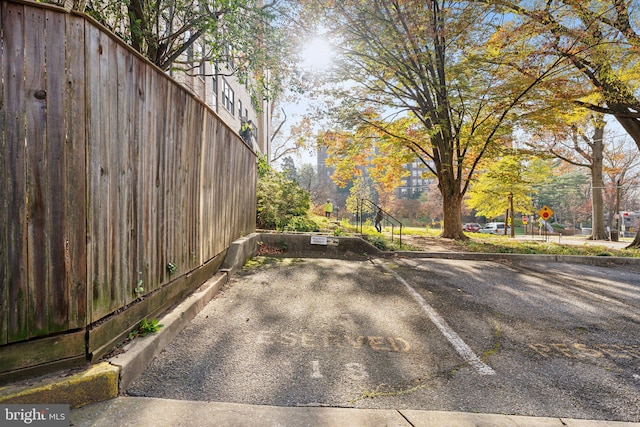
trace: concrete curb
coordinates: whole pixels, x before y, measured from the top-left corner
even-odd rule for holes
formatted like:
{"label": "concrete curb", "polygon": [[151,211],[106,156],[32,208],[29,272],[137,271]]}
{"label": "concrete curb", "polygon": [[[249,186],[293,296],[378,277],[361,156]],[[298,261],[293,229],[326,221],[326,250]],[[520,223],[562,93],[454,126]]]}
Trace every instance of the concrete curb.
{"label": "concrete curb", "polygon": [[236,273],[240,269],[242,268],[246,260],[256,254],[260,235],[254,232],[253,234],[243,237],[235,241],[230,245],[223,263],[219,271],[223,272],[227,272],[230,276]]}
{"label": "concrete curb", "polygon": [[217,273],[186,299],[163,317],[158,320],[163,326],[158,333],[148,335],[144,337],[139,337],[132,341],[123,348],[124,352],[107,361],[120,369],[120,380],[119,389],[123,393],[147,367],[151,362],[187,325],[206,305],[218,292],[223,285],[228,281],[228,273]]}
{"label": "concrete curb", "polygon": [[92,366],[85,370],[62,378],[49,376],[21,383],[0,388],[0,403],[5,404],[69,404],[71,408],[76,408],[117,397],[119,392],[118,383],[120,369],[106,362],[103,362]]}
{"label": "concrete curb", "polygon": [[624,265],[640,265],[640,258],[601,256],[550,255],[529,254],[491,253],[459,252],[430,252],[408,251],[399,251],[395,252],[380,252],[381,256],[387,257],[422,258],[445,259],[466,260],[489,261],[498,261],[503,260],[535,262],[556,263],[569,263],[601,266]]}

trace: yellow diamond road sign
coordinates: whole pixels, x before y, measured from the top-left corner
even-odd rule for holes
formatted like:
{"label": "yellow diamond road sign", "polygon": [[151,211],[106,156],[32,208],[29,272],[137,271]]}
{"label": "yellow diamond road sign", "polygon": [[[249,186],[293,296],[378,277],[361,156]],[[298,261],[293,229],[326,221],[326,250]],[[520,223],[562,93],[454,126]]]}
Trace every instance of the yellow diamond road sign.
{"label": "yellow diamond road sign", "polygon": [[547,220],[552,216],[554,212],[547,206],[546,205],[542,207],[538,212],[539,217],[540,217],[546,221]]}

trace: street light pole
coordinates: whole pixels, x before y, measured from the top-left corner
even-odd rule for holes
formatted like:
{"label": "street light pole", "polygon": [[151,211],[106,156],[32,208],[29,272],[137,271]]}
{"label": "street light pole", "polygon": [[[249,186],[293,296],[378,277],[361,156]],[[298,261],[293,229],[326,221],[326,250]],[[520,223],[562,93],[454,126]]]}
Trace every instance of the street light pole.
{"label": "street light pole", "polygon": [[509,207],[510,217],[510,221],[508,221],[510,228],[510,237],[513,238],[515,237],[514,216],[513,194],[514,193],[509,193],[509,201],[510,209]]}

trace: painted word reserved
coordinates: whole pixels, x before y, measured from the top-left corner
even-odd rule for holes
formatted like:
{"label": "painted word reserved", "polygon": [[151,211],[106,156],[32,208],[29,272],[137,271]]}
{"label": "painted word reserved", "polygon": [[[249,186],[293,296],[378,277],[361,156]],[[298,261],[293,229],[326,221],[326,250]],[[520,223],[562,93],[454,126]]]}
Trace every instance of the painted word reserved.
{"label": "painted word reserved", "polygon": [[358,349],[368,348],[374,351],[395,352],[401,352],[405,353],[409,352],[411,348],[408,342],[404,339],[400,337],[370,336],[358,335],[360,336],[340,335],[328,333],[324,334],[294,333],[290,332],[278,333],[270,331],[261,331],[257,339],[257,343],[269,345],[280,345],[290,347],[315,348],[335,348],[344,347]]}

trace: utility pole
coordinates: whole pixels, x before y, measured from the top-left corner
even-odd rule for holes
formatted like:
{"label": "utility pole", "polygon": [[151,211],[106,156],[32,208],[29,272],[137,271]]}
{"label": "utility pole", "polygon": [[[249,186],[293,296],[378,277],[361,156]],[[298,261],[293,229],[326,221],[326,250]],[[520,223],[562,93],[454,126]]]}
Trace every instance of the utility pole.
{"label": "utility pole", "polygon": [[511,229],[511,236],[512,238],[516,237],[516,231],[513,222],[514,217],[513,212],[513,193],[509,193],[509,211],[511,215],[508,222],[509,226]]}
{"label": "utility pole", "polygon": [[616,199],[615,216],[614,214],[615,220],[615,231],[611,229],[611,241],[619,241],[619,228],[620,214],[619,216],[620,208],[620,203],[621,183],[619,178],[616,182]]}

